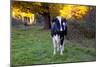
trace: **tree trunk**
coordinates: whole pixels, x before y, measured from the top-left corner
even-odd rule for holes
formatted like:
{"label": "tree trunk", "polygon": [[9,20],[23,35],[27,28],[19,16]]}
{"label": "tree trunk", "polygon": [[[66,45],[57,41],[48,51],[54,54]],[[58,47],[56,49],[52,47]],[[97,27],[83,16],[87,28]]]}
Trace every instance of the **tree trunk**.
{"label": "tree trunk", "polygon": [[50,29],[51,25],[50,20],[50,13],[48,4],[43,4],[42,8],[46,11],[42,13],[44,14],[42,14],[44,18],[44,29]]}
{"label": "tree trunk", "polygon": [[50,20],[50,13],[48,12],[49,13],[45,13],[43,14],[44,18],[44,29],[50,29],[51,25]]}

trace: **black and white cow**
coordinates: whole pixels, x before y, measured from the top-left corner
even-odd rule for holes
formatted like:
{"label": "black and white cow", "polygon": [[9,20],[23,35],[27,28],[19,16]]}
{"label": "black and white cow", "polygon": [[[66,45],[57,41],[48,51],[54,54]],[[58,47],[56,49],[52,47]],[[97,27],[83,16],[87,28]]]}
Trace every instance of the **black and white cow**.
{"label": "black and white cow", "polygon": [[64,36],[67,35],[67,23],[66,19],[62,18],[61,16],[58,16],[52,20],[51,30],[51,34],[53,42],[54,52],[53,53],[55,56],[56,52],[56,51],[60,51],[60,55],[63,55],[64,47]]}

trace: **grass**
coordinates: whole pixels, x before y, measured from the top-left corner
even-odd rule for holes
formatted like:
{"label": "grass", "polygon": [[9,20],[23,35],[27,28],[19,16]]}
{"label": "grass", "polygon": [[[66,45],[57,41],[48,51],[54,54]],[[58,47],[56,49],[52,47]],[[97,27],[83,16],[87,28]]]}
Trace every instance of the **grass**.
{"label": "grass", "polygon": [[[56,63],[64,63],[75,62],[90,61],[95,61],[96,59],[96,52],[95,47],[91,47],[92,42],[95,46],[95,40],[91,39],[89,39],[83,40],[84,43],[78,43],[74,41],[73,42],[68,40],[65,41],[65,48],[64,55],[62,56],[60,56],[58,52],[57,55],[53,56],[52,40],[50,35],[50,31],[48,30],[43,30],[39,28],[41,27],[37,27],[33,26],[32,28],[26,31],[22,29],[12,28],[11,37],[12,40],[10,41],[12,42],[11,45],[11,64],[14,66],[27,65],[42,64],[47,64],[51,63],[49,64]],[[89,46],[90,44],[90,48]],[[84,45],[85,44],[85,47]]]}

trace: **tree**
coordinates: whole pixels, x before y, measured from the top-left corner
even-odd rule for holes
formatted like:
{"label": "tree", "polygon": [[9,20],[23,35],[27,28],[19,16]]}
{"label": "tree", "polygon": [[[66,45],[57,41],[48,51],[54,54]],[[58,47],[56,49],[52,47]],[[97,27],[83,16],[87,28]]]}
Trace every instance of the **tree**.
{"label": "tree", "polygon": [[44,23],[44,29],[49,29],[51,25],[51,22],[52,18],[56,17],[58,15],[65,17],[67,19],[73,19],[73,18],[77,20],[79,20],[85,16],[86,16],[86,15],[88,11],[88,7],[86,6],[77,5],[73,5],[59,4],[46,3],[34,2],[27,2],[17,1],[13,1],[12,3],[12,7],[15,8],[15,7],[19,9],[24,12],[29,13],[27,12],[34,13],[39,13],[40,14],[45,18]]}
{"label": "tree", "polygon": [[43,15],[44,19],[45,17],[44,25],[44,29],[49,29],[51,24],[50,23],[50,16],[49,7],[47,3],[40,3],[34,2],[36,3],[29,2],[25,2],[17,1],[13,1],[12,4],[12,8],[16,8],[17,10],[17,8],[23,12],[29,13],[28,12],[34,13],[38,13],[42,15]]}

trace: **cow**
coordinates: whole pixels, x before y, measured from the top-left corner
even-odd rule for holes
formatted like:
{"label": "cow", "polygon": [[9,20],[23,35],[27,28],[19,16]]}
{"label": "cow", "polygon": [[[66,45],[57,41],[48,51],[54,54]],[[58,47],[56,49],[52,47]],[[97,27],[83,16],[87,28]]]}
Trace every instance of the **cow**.
{"label": "cow", "polygon": [[53,44],[53,49],[54,47],[53,53],[55,56],[56,52],[60,51],[60,55],[63,55],[64,47],[64,38],[66,34],[67,36],[67,20],[64,18],[60,16],[58,16],[52,20],[51,27],[51,33]]}

